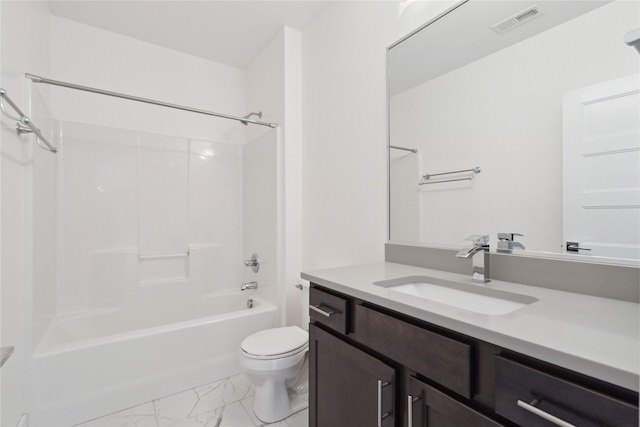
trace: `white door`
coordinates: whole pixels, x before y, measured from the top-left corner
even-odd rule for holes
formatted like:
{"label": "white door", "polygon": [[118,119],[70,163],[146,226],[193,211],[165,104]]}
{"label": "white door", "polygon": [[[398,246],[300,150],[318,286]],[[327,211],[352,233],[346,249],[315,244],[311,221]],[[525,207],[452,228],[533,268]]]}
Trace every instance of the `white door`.
{"label": "white door", "polygon": [[635,75],[602,83],[565,94],[563,100],[563,241],[579,242],[579,247],[592,250],[580,250],[579,254],[630,259],[640,259],[640,75]]}

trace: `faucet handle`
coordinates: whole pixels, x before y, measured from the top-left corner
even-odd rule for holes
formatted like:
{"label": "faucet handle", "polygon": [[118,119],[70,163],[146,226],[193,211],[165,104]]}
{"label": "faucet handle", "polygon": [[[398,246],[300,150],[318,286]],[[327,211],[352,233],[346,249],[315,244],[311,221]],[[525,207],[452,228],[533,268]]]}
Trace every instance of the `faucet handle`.
{"label": "faucet handle", "polygon": [[489,235],[471,235],[465,238],[465,239],[473,242],[474,244],[479,245],[488,245],[489,243]]}
{"label": "faucet handle", "polygon": [[521,243],[514,240],[516,236],[523,236],[522,234],[516,233],[498,233],[497,238],[498,236],[497,251],[503,253],[512,253],[514,248],[525,249],[525,246]]}
{"label": "faucet handle", "polygon": [[515,240],[515,236],[519,236],[521,237],[524,235],[517,233],[498,233],[497,236],[498,240],[513,241]]}

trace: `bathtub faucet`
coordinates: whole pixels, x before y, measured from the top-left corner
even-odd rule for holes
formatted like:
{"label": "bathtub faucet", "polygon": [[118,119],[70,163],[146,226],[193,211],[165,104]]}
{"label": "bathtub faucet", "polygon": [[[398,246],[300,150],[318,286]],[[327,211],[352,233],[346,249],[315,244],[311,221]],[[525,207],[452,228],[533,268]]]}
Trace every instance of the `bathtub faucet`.
{"label": "bathtub faucet", "polygon": [[258,285],[259,284],[255,281],[249,281],[251,282],[242,283],[241,286],[241,291],[243,291],[249,289],[257,289]]}

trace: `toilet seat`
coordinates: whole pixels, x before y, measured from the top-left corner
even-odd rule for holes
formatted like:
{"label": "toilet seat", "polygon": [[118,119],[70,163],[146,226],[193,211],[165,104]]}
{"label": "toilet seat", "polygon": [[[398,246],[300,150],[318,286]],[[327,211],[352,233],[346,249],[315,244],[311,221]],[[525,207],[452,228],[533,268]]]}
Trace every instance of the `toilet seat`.
{"label": "toilet seat", "polygon": [[265,360],[285,358],[307,350],[308,346],[308,333],[297,326],[286,327],[263,330],[248,336],[242,342],[240,346],[244,356],[253,359]]}

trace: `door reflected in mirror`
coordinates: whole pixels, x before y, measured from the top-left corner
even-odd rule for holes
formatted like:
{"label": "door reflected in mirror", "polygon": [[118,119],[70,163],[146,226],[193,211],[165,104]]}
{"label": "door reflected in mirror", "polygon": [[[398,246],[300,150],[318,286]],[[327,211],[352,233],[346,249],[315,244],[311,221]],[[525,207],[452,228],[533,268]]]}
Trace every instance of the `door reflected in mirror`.
{"label": "door reflected in mirror", "polygon": [[578,253],[585,256],[640,260],[640,54],[624,42],[625,35],[640,26],[640,1],[473,1],[461,3],[416,32],[388,48],[389,127],[389,163],[389,239],[393,242],[417,243],[448,247],[461,246],[466,235],[491,234],[494,249],[497,233],[520,233],[527,252],[567,253],[567,242],[578,242]]}

